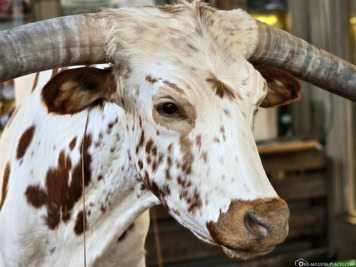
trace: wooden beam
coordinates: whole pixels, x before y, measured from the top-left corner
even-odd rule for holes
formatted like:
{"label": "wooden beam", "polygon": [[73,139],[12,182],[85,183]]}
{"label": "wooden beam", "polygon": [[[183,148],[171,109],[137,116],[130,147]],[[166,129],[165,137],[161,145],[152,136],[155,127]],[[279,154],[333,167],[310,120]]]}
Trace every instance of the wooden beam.
{"label": "wooden beam", "polygon": [[326,174],[322,172],[319,172],[314,174],[304,175],[297,177],[288,177],[280,181],[276,181],[272,180],[271,183],[274,188],[280,197],[288,202],[291,201],[307,199],[325,197],[327,196],[327,181]]}
{"label": "wooden beam", "polygon": [[34,2],[35,17],[36,21],[37,21],[54,18],[60,16],[60,5],[59,0],[39,0]]}
{"label": "wooden beam", "polygon": [[266,172],[289,171],[303,170],[314,169],[323,169],[326,165],[324,152],[315,150],[309,151],[301,151],[290,153],[281,153],[261,155],[262,163],[264,168]]}
{"label": "wooden beam", "polygon": [[272,144],[258,145],[258,150],[260,154],[272,153],[293,152],[307,150],[314,150],[320,148],[320,145],[318,140],[316,139],[312,139],[314,140],[301,141],[297,141],[281,143],[280,142]]}
{"label": "wooden beam", "polygon": [[[290,106],[292,112],[293,120],[292,122],[293,126],[293,134],[298,136],[302,136],[306,135],[309,136],[315,134],[315,131],[313,127],[311,113],[312,113],[311,90],[311,85],[305,82],[301,82],[303,88],[302,93],[300,100],[293,103]],[[288,9],[290,16],[288,28],[289,32],[302,39],[309,41],[310,35],[310,28],[309,30],[310,21],[308,9],[308,0],[288,0]]]}

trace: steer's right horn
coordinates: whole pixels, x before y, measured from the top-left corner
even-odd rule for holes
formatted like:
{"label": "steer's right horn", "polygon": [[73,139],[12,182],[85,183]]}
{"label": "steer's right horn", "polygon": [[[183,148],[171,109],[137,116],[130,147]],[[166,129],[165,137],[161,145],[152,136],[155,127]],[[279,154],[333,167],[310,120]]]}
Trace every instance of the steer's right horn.
{"label": "steer's right horn", "polygon": [[322,88],[330,92],[341,96],[356,102],[356,66],[345,61],[294,36],[282,30],[258,21],[256,21],[258,28],[258,44],[253,53],[249,59],[253,64],[258,65],[264,64],[274,66],[285,70],[299,78]]}
{"label": "steer's right horn", "polygon": [[97,64],[109,62],[106,56],[105,43],[105,26],[104,19],[100,13],[62,17],[29,24],[12,29],[6,30],[0,33],[0,81],[4,81],[24,75],[49,69],[75,65]]}

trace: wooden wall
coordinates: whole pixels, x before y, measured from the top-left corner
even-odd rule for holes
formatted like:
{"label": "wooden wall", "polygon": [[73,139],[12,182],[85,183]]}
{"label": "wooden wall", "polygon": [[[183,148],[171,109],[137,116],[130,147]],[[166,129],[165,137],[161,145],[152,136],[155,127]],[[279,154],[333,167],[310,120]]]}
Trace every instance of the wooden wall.
{"label": "wooden wall", "polygon": [[[349,101],[322,91],[308,84],[304,83],[304,91],[301,100],[293,105],[294,131],[300,134],[315,133],[320,136],[326,133],[326,150],[330,160],[330,176],[334,178],[330,182],[329,193],[331,197],[329,215],[330,213],[330,239],[333,240],[343,238],[336,229],[335,222],[336,218],[342,215],[348,214],[353,209],[354,181],[355,178],[353,160],[352,103]],[[331,0],[300,0],[296,1],[290,0],[288,2],[291,15],[291,32],[326,50],[331,52],[336,55],[349,61],[352,61],[350,50],[349,20],[351,0],[341,0],[337,1]],[[342,242],[330,242],[330,254],[336,254],[344,248],[338,247],[337,243],[342,244]]]}

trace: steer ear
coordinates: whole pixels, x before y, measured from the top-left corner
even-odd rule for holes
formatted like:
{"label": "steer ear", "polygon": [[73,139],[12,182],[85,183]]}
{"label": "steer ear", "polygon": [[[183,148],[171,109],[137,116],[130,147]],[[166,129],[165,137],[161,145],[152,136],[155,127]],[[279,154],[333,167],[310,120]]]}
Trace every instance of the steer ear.
{"label": "steer ear", "polygon": [[267,94],[260,106],[266,108],[274,107],[280,105],[288,104],[300,98],[301,90],[301,85],[299,81],[295,77],[289,73],[281,69],[271,66],[264,65],[255,67],[261,74],[266,80],[268,89]]}
{"label": "steer ear", "polygon": [[101,69],[85,67],[85,68],[70,69],[62,72],[53,77],[45,86],[42,91],[42,99],[47,108],[49,113],[55,113],[63,115],[68,114],[73,114],[81,111],[87,108],[102,104],[105,101],[111,101],[112,97],[116,90],[116,83],[111,68],[105,69]]}

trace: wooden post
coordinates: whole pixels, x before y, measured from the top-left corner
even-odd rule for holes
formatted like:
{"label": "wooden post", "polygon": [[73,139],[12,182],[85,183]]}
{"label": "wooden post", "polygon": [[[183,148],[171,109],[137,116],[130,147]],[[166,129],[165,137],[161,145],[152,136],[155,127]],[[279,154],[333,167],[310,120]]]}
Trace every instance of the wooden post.
{"label": "wooden post", "polygon": [[36,21],[38,21],[57,17],[61,15],[60,12],[60,1],[58,0],[37,0],[39,1],[34,1],[34,7],[35,17]]}
{"label": "wooden post", "polygon": [[[291,109],[293,116],[293,133],[296,135],[314,135],[315,131],[313,127],[311,112],[312,109],[311,94],[312,85],[306,82],[302,82],[302,95],[300,100],[291,104]],[[308,41],[310,32],[309,25],[308,1],[309,0],[300,0],[298,1],[288,0],[288,4],[290,16],[289,24],[289,31],[296,36]]]}
{"label": "wooden post", "polygon": [[246,10],[247,6],[246,0],[225,0],[226,4],[226,8],[230,10],[230,9],[234,9],[241,8]]}

